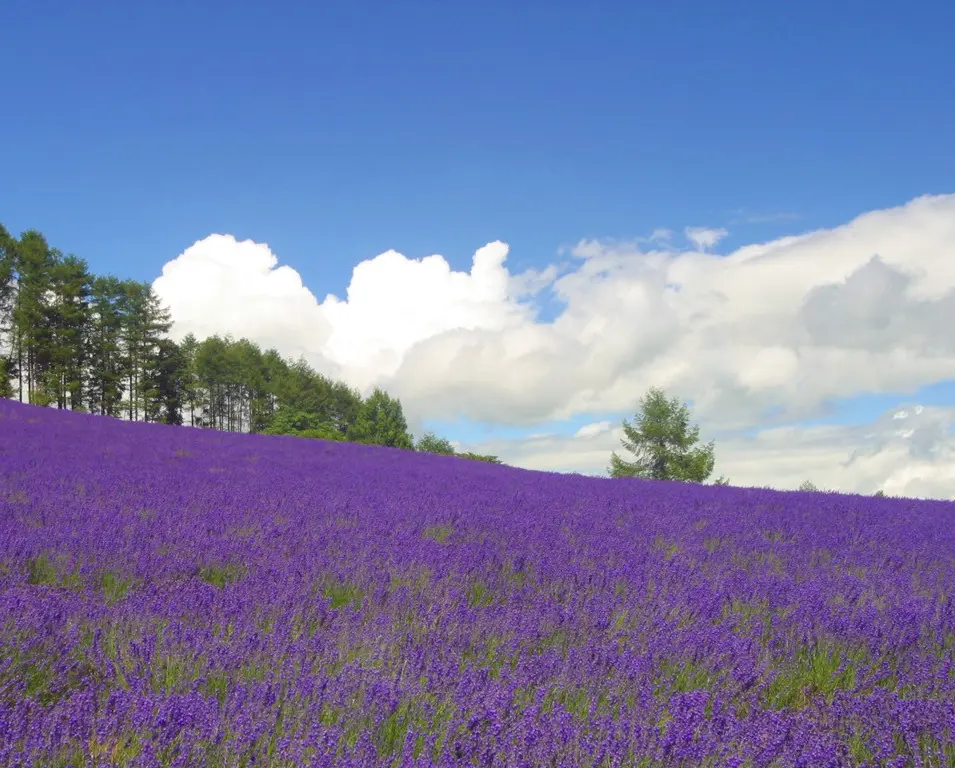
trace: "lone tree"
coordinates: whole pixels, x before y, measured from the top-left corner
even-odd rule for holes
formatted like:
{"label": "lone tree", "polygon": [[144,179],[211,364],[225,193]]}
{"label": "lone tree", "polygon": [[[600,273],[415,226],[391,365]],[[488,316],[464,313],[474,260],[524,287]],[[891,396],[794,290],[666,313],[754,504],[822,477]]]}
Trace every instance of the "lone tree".
{"label": "lone tree", "polygon": [[[612,478],[634,477],[702,483],[711,475],[714,464],[714,442],[693,448],[699,440],[699,427],[689,425],[689,409],[675,398],[668,400],[661,389],[652,387],[640,402],[640,409],[632,425],[623,419],[625,438],[621,440],[622,446],[635,456],[635,461],[627,462],[613,452],[608,470]],[[717,484],[726,484],[725,478],[719,478]]]}
{"label": "lone tree", "polygon": [[454,455],[455,451],[453,446],[448,439],[438,437],[432,432],[426,432],[417,442],[415,446],[416,451],[444,455]]}

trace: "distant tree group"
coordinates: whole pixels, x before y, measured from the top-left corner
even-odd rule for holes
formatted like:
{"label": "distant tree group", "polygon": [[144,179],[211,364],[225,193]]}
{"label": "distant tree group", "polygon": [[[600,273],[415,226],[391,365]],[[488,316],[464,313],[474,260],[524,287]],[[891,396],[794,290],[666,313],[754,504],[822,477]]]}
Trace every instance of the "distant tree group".
{"label": "distant tree group", "polygon": [[456,456],[469,459],[495,464],[502,464],[501,460],[497,457],[492,455],[484,455],[471,452],[457,452],[451,443],[448,439],[437,437],[433,432],[427,432],[415,443],[415,449],[420,452],[425,452],[440,455]]}
{"label": "distant tree group", "polygon": [[[699,440],[699,427],[689,425],[689,408],[674,398],[668,400],[661,389],[652,387],[640,401],[640,408],[633,423],[623,420],[624,437],[621,441],[623,447],[635,457],[629,461],[612,452],[608,470],[611,478],[634,477],[702,483],[712,474],[714,462],[714,442],[695,448]],[[714,484],[727,485],[729,480],[719,477]]]}
{"label": "distant tree group", "polygon": [[[364,400],[356,389],[316,372],[306,361],[285,359],[274,349],[263,350],[253,341],[216,335],[200,340],[190,334],[177,343],[167,336],[171,327],[170,314],[148,283],[91,274],[85,260],[50,247],[41,233],[31,230],[15,238],[0,224],[0,397],[121,418],[241,432],[293,435],[331,440],[343,440],[408,449],[415,448],[400,401],[377,388]],[[459,454],[480,460],[500,462],[494,457]]]}

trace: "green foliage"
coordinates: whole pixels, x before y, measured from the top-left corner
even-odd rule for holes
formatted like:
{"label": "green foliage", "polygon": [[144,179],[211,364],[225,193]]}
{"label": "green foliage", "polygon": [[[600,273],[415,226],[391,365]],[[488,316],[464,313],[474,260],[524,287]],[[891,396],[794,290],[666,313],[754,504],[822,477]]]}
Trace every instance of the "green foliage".
{"label": "green foliage", "polygon": [[100,586],[103,592],[105,601],[109,604],[115,603],[123,599],[131,588],[133,583],[131,579],[124,578],[117,574],[111,571],[106,571],[100,577]]}
{"label": "green foliage", "polygon": [[458,453],[447,439],[436,437],[432,432],[426,432],[424,436],[419,440],[415,447],[418,451],[444,455],[451,455],[471,460],[500,465],[503,462],[496,456],[478,454],[470,451]]}
{"label": "green foliage", "polygon": [[712,472],[714,463],[714,446],[712,442],[698,448],[692,447],[699,441],[699,428],[689,426],[689,408],[674,398],[668,401],[663,391],[652,387],[641,400],[640,409],[633,424],[623,420],[624,437],[621,441],[623,447],[635,456],[634,461],[626,461],[613,452],[608,470],[612,478],[635,477],[664,480],[674,480],[703,483]]}
{"label": "green foliage", "polygon": [[190,333],[178,343],[169,338],[170,316],[149,283],[90,274],[85,261],[52,248],[39,232],[30,230],[16,238],[0,225],[0,396],[109,416],[244,432],[264,432],[333,440],[349,439],[403,448],[413,448],[400,402],[377,389],[365,403],[356,389],[318,374],[305,360],[285,360],[275,349],[263,350],[251,340],[214,335],[200,341]]}
{"label": "green foliage", "polygon": [[455,451],[450,442],[444,438],[438,438],[433,432],[426,432],[417,442],[415,446],[415,450],[434,454],[447,455],[454,455]]}
{"label": "green foliage", "polygon": [[13,398],[15,393],[11,380],[14,374],[14,362],[8,357],[0,355],[0,398]]}
{"label": "green foliage", "polygon": [[145,416],[147,420],[174,425],[182,425],[189,362],[181,348],[169,339],[160,339],[156,345],[155,354],[150,360],[146,368],[145,386],[147,394],[145,405]]}
{"label": "green foliage", "polygon": [[720,676],[701,664],[689,659],[670,660],[665,659],[660,662],[660,666],[655,693],[661,699],[668,699],[674,693],[683,693],[698,690],[713,690]]}
{"label": "green foliage", "polygon": [[486,607],[492,603],[494,598],[492,590],[486,582],[479,580],[472,583],[469,588],[467,603],[470,608]]}
{"label": "green foliage", "polygon": [[197,574],[201,580],[220,589],[238,580],[244,574],[245,570],[242,566],[230,563],[223,566],[206,566],[200,567]]}
{"label": "green foliage", "polygon": [[831,703],[836,690],[851,690],[856,680],[856,658],[837,647],[819,645],[801,649],[791,657],[786,667],[777,674],[770,683],[764,695],[766,706],[771,709],[800,708],[807,706],[814,697],[819,696]]}
{"label": "green foliage", "polygon": [[489,455],[483,455],[471,452],[457,453],[456,455],[462,458],[484,462],[499,465],[503,463],[497,456]]}
{"label": "green foliage", "polygon": [[36,557],[32,558],[27,562],[28,572],[28,576],[27,583],[31,585],[53,585],[57,583],[58,579],[58,575],[57,570],[47,555],[44,553]]}
{"label": "green foliage", "polygon": [[296,436],[308,438],[328,440],[340,442],[346,440],[345,436],[331,425],[325,424],[315,429],[304,430],[296,434]]}
{"label": "green foliage", "polygon": [[118,306],[122,319],[120,336],[124,352],[127,397],[126,402],[127,417],[131,420],[148,419],[149,405],[153,404],[153,411],[157,410],[154,402],[157,398],[159,373],[156,369],[160,343],[171,327],[170,311],[162,306],[150,283],[125,280],[120,283]]}
{"label": "green foliage", "polygon": [[122,344],[121,333],[124,320],[120,307],[122,288],[120,281],[112,276],[94,278],[92,283],[90,317],[87,329],[88,361],[87,403],[91,412],[105,415],[118,416],[124,390],[125,371],[127,363]]}
{"label": "green foliage", "polygon": [[453,527],[449,525],[440,525],[438,526],[430,526],[424,530],[423,537],[436,541],[438,543],[444,543],[449,537],[453,531]]}
{"label": "green foliage", "polygon": [[321,422],[317,415],[291,409],[287,407],[282,407],[276,412],[269,424],[263,431],[264,434],[279,435],[289,435],[337,441],[345,440],[345,436],[332,424],[327,422]]}
{"label": "green foliage", "polygon": [[364,596],[362,590],[357,586],[349,582],[337,580],[332,580],[325,584],[323,592],[324,597],[330,601],[332,609],[340,609],[350,605],[356,609],[360,609]]}
{"label": "green foliage", "polygon": [[817,486],[809,480],[804,480],[799,486],[797,490],[807,492],[815,492],[819,490]]}
{"label": "green foliage", "polygon": [[356,422],[348,431],[348,438],[356,442],[408,449],[413,449],[413,439],[409,432],[400,400],[391,397],[377,386],[360,408]]}
{"label": "green foliage", "polygon": [[69,563],[67,558],[61,555],[52,560],[45,552],[27,561],[27,583],[36,586],[52,586],[75,590],[83,588],[83,580],[79,572],[68,568]]}

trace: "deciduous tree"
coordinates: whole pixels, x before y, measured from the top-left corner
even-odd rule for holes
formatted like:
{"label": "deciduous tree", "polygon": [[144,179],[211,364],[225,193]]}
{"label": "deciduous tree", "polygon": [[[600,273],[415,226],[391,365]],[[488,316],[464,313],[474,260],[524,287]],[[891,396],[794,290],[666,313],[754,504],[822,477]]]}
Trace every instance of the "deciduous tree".
{"label": "deciduous tree", "polygon": [[413,440],[409,433],[400,400],[391,397],[377,386],[362,405],[356,422],[348,432],[349,439],[359,442],[409,449],[413,448]]}
{"label": "deciduous tree", "polygon": [[433,432],[426,432],[416,443],[415,448],[417,451],[444,455],[454,455],[455,451],[449,440],[437,437]]}

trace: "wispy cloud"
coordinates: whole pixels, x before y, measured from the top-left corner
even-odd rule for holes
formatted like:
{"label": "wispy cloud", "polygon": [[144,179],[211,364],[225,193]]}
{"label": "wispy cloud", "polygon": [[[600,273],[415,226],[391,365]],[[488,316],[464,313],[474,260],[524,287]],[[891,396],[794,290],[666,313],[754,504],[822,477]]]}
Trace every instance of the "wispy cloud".
{"label": "wispy cloud", "polygon": [[612,427],[611,421],[604,421],[588,424],[581,427],[577,430],[574,436],[576,438],[589,438],[598,436],[610,431]]}
{"label": "wispy cloud", "polygon": [[721,240],[727,236],[728,232],[725,228],[691,227],[687,227],[684,231],[685,236],[691,241],[698,250],[704,252],[713,247]]}

